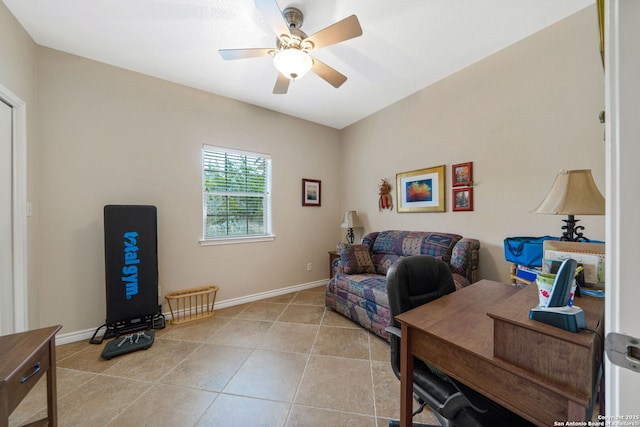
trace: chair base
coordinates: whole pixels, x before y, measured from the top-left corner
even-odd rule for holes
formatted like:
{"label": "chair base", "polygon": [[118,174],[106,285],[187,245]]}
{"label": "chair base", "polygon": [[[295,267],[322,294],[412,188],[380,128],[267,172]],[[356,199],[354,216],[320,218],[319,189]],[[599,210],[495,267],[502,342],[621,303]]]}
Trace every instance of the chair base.
{"label": "chair base", "polygon": [[[437,425],[426,424],[422,423],[417,423],[413,422],[412,425],[414,427],[445,427],[449,426],[448,420],[443,419],[439,414],[435,413],[434,414],[441,423]],[[418,397],[414,393],[414,397],[420,404],[419,408],[414,411],[412,415],[412,418],[423,411],[426,405],[427,404]],[[389,420],[389,427],[400,427],[400,420]]]}

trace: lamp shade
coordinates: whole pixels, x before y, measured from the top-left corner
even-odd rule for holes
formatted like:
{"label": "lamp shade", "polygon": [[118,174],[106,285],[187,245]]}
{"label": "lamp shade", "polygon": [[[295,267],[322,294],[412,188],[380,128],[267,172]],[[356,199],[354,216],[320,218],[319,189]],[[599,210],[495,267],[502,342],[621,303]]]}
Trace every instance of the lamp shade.
{"label": "lamp shade", "polygon": [[309,55],[305,52],[296,48],[290,48],[279,51],[274,58],[274,65],[279,72],[289,79],[298,79],[304,76],[313,66],[313,61]]}
{"label": "lamp shade", "polygon": [[557,176],[552,187],[543,201],[533,212],[545,214],[582,215],[605,215],[605,200],[595,184],[590,170],[562,170]]}
{"label": "lamp shade", "polygon": [[362,227],[356,211],[346,211],[344,217],[344,221],[340,226],[340,228],[358,228]]}

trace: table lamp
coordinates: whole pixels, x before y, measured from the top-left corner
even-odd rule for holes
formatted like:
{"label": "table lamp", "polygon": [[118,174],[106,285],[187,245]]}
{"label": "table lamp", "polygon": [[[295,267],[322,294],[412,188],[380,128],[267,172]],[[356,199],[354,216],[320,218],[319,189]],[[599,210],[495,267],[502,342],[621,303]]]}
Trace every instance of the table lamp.
{"label": "table lamp", "polygon": [[543,201],[533,212],[545,214],[567,215],[567,219],[563,220],[566,224],[561,227],[564,231],[560,239],[562,241],[589,242],[589,239],[583,236],[584,227],[575,225],[580,220],[575,219],[574,215],[605,215],[605,200],[594,182],[591,170],[561,170],[557,176],[552,187]]}
{"label": "table lamp", "polygon": [[346,211],[344,215],[344,220],[340,227],[340,228],[344,228],[348,229],[346,236],[346,239],[349,244],[353,244],[354,240],[354,234],[353,229],[362,227],[356,211]]}

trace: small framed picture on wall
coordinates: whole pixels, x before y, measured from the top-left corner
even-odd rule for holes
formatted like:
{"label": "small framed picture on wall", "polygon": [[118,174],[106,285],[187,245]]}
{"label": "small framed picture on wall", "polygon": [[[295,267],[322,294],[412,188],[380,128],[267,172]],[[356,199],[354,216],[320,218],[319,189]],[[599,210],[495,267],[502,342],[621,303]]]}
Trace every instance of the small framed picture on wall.
{"label": "small framed picture on wall", "polygon": [[473,162],[466,162],[452,165],[452,187],[463,186],[473,186]]}
{"label": "small framed picture on wall", "polygon": [[453,204],[453,211],[473,211],[473,187],[467,187],[465,188],[455,188],[452,190],[453,194],[452,196]]}
{"label": "small framed picture on wall", "polygon": [[302,178],[302,206],[321,206],[321,181],[312,179],[306,179]]}

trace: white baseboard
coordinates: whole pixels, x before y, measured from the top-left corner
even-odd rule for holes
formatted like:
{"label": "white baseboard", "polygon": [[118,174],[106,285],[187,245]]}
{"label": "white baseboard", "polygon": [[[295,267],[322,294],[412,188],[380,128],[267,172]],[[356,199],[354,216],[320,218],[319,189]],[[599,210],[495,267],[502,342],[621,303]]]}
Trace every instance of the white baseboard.
{"label": "white baseboard", "polygon": [[290,293],[309,289],[326,285],[329,280],[321,280],[319,281],[287,287],[246,296],[231,299],[215,303],[214,309],[220,309],[237,305],[243,304],[277,296]]}
{"label": "white baseboard", "polygon": [[[328,280],[321,280],[278,289],[226,300],[215,303],[213,310],[220,309],[252,302],[285,294],[309,289],[326,285]],[[90,340],[98,327],[95,328],[72,332],[56,335],[56,345],[60,345],[85,340]],[[167,313],[163,313],[168,320],[171,316],[168,311]]]}

